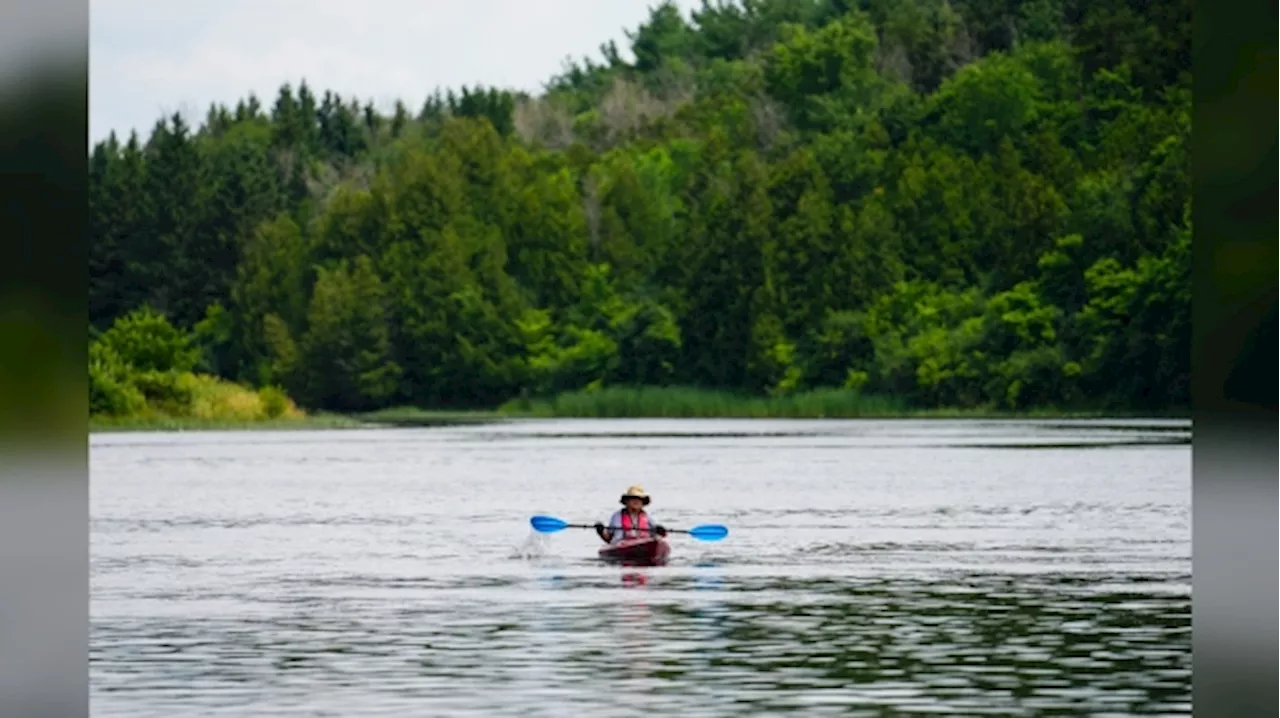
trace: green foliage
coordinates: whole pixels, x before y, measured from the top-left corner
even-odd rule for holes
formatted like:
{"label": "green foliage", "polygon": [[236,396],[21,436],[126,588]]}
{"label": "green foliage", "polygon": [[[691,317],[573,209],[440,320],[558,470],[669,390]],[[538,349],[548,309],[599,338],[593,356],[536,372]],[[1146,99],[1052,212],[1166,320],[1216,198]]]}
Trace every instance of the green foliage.
{"label": "green foliage", "polygon": [[205,317],[194,325],[191,334],[192,340],[201,352],[201,360],[197,366],[200,370],[215,374],[220,373],[222,366],[228,366],[227,356],[234,343],[235,322],[232,314],[227,311],[220,302],[214,302],[206,308]]}
{"label": "green foliage", "polygon": [[1190,226],[1181,231],[1160,256],[1143,256],[1135,266],[1127,267],[1110,258],[1100,260],[1085,272],[1088,301],[1076,317],[1085,339],[1082,361],[1093,389],[1106,396],[1124,397],[1133,405],[1148,408],[1170,405],[1183,406],[1189,401],[1190,345]]}
{"label": "green foliage", "polygon": [[886,73],[911,84],[919,91],[930,92],[957,66],[967,60],[968,51],[962,16],[946,0],[871,0],[867,5],[872,18],[881,31],[881,64]]}
{"label": "green foliage", "polygon": [[1084,305],[1085,294],[1083,258],[1084,254],[1084,239],[1079,233],[1058,238],[1053,249],[1041,256],[1037,263],[1039,274],[1038,285],[1041,297],[1052,306],[1057,307],[1069,315],[1077,311]]}
{"label": "green foliage", "polygon": [[908,408],[904,402],[890,397],[870,396],[848,389],[828,389],[771,397],[761,397],[732,392],[700,390],[686,387],[615,387],[562,394],[550,399],[517,399],[504,405],[501,411],[541,417],[629,418],[847,418],[898,416]]}
{"label": "green foliage", "polygon": [[964,149],[975,154],[994,153],[1003,139],[1018,136],[1036,120],[1042,89],[1034,73],[1016,58],[1003,54],[994,54],[978,62],[964,67],[944,83],[933,97],[933,111],[937,116],[937,135],[947,144]]}
{"label": "green foliage", "polygon": [[89,376],[89,411],[91,415],[128,416],[138,414],[146,408],[146,397],[131,380],[131,367],[125,362],[108,346],[100,341],[90,341],[88,366]]}
{"label": "green foliage", "polygon": [[251,421],[300,418],[302,414],[282,390],[270,387],[257,392],[211,375],[193,373],[190,369],[195,363],[194,337],[174,328],[161,316],[142,310],[120,318],[106,331],[91,337],[89,348],[89,416],[99,419],[122,420],[169,418]]}
{"label": "green foliage", "polygon": [[876,347],[868,333],[867,318],[859,312],[840,311],[830,313],[808,339],[801,351],[805,365],[805,374],[810,382],[817,386],[841,386],[851,379],[861,387],[868,379],[867,370],[874,364]]}
{"label": "green foliage", "polygon": [[813,129],[856,126],[880,105],[888,82],[874,70],[873,61],[878,45],[876,29],[862,13],[850,13],[812,32],[799,25],[784,26],[780,41],[774,46],[765,63],[765,80],[771,95],[793,110],[793,116],[801,126]]}
{"label": "green foliage", "polygon": [[681,348],[680,331],[672,313],[658,302],[620,295],[606,265],[595,265],[587,268],[580,302],[567,310],[564,328],[556,329],[546,311],[532,310],[519,322],[529,353],[530,389],[536,394],[548,394],[616,384],[663,384],[673,379]]}
{"label": "green foliage", "polygon": [[191,405],[194,395],[194,388],[191,382],[186,380],[190,373],[171,371],[153,371],[139,371],[132,376],[133,383],[141,392],[149,405],[155,407],[163,413],[172,415],[181,411],[182,407]]}
{"label": "green foliage", "polygon": [[443,232],[425,231],[419,241],[394,244],[383,258],[389,312],[390,338],[403,371],[400,391],[409,400],[422,405],[461,405],[497,402],[519,386],[525,368],[517,319],[527,306],[510,278],[503,272],[504,254],[495,234],[466,225],[461,232],[450,225]]}
{"label": "green foliage", "polygon": [[282,388],[274,386],[267,386],[259,389],[258,394],[262,404],[264,416],[269,419],[276,419],[286,414],[290,409],[290,399]]}
{"label": "green foliage", "polygon": [[[97,413],[202,412],[291,416],[285,390],[310,408],[361,411],[403,405],[444,408],[492,407],[520,396],[549,412],[786,412],[850,416],[877,396],[902,410],[943,406],[1013,410],[1084,405],[1155,410],[1189,403],[1190,3],[962,0],[716,0],[687,14],[662,1],[629,37],[630,60],[612,42],[601,46],[602,59],[569,63],[538,98],[485,86],[437,92],[415,114],[399,103],[389,117],[351,99],[286,84],[264,109],[255,99],[211,110],[197,130],[165,117],[146,140],[108,138],[88,158],[91,247],[90,322],[100,332],[89,364],[91,403]],[[263,389],[211,384],[194,370]]]}
{"label": "green foliage", "polygon": [[674,3],[665,0],[652,9],[648,21],[640,26],[635,33],[628,33],[636,60],[635,65],[636,69],[642,72],[652,72],[669,63],[687,56],[692,44],[692,37],[688,27],[681,15],[679,9]]}
{"label": "green foliage", "polygon": [[341,261],[335,269],[320,269],[307,314],[307,332],[302,336],[299,348],[301,359],[296,376],[289,379],[298,387],[296,393],[314,405],[328,405],[340,410],[352,411],[369,410],[395,395],[401,370],[390,357],[391,348],[384,289],[370,259],[362,255],[353,262]]}
{"label": "green foliage", "polygon": [[200,350],[194,346],[190,336],[173,326],[164,315],[144,306],[131,312],[117,320],[110,328],[101,334],[98,340],[108,352],[120,361],[139,371],[175,372],[189,372],[195,368],[200,359]]}

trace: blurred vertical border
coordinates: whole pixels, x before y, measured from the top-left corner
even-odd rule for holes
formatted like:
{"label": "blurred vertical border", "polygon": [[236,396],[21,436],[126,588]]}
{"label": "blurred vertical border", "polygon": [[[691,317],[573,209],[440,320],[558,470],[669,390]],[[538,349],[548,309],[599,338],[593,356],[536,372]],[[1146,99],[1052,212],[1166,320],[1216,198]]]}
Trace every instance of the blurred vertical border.
{"label": "blurred vertical border", "polygon": [[88,619],[89,609],[87,419],[87,237],[86,232],[88,0],[19,1],[0,4],[0,236],[3,240],[0,261],[0,716],[66,718],[88,715]]}
{"label": "blurred vertical border", "polygon": [[1199,0],[1194,16],[1193,219],[1193,711],[1195,716],[1277,716],[1278,538],[1277,347],[1278,210],[1277,155],[1277,3],[1273,0]]}

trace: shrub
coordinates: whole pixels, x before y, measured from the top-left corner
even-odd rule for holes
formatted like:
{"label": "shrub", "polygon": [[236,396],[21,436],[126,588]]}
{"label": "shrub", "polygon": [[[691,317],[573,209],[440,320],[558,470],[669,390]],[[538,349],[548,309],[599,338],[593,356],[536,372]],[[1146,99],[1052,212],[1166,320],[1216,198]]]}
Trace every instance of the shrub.
{"label": "shrub", "polygon": [[200,360],[200,351],[187,334],[172,326],[164,316],[144,306],[118,319],[99,337],[98,342],[127,364],[140,371],[173,372],[191,372]]}
{"label": "shrub", "polygon": [[147,407],[145,397],[137,387],[91,363],[89,369],[89,412],[91,416],[135,416],[144,412]]}
{"label": "shrub", "polygon": [[88,367],[89,379],[89,414],[97,416],[134,416],[146,410],[146,399],[142,392],[132,383],[130,367],[109,347],[97,341],[92,341],[89,347]]}
{"label": "shrub", "polygon": [[148,404],[159,411],[172,416],[182,416],[191,404],[195,395],[195,388],[192,381],[195,375],[173,371],[155,371],[141,371],[134,374],[133,382],[145,397]]}
{"label": "shrub", "polygon": [[189,375],[192,397],[188,409],[191,418],[223,420],[252,421],[265,418],[264,406],[258,392],[230,382],[223,381],[209,375]]}
{"label": "shrub", "polygon": [[281,388],[274,386],[262,387],[258,392],[265,418],[274,419],[284,415],[292,409],[290,399]]}

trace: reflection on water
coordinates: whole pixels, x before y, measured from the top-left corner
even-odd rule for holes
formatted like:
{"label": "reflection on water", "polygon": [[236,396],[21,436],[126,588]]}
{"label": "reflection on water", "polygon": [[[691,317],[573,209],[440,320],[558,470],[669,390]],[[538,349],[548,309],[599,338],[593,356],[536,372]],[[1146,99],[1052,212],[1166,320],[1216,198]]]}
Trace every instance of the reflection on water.
{"label": "reflection on water", "polygon": [[[94,716],[365,716],[762,715],[1190,715],[1189,458],[1186,446],[1113,447],[1095,450],[882,448],[887,429],[816,454],[777,437],[671,441],[615,437],[541,450],[527,428],[515,439],[483,438],[496,446],[522,445],[517,472],[507,451],[471,452],[478,428],[320,435],[310,442],[259,434],[247,442],[163,438],[95,446],[93,456],[93,585],[91,673]],[[722,543],[675,539],[671,566],[624,570],[594,561],[598,541],[591,532],[529,533],[527,515],[546,512],[588,521],[607,510],[618,485],[644,482],[671,526],[723,520],[733,533]],[[1034,441],[1036,430],[963,426],[976,442]],[[604,433],[594,424],[553,430],[562,434]],[[1107,442],[1124,427],[1106,426]],[[534,509],[511,497],[534,497]]]}
{"label": "reflection on water", "polygon": [[[286,713],[308,706],[333,706],[336,714],[405,710],[424,714],[517,715],[541,704],[547,715],[572,708],[609,710],[609,698],[626,699],[611,715],[673,710],[684,716],[802,709],[806,715],[861,706],[869,716],[887,708],[927,707],[950,715],[1017,714],[1030,710],[1039,715],[1189,713],[1190,596],[1107,590],[1085,580],[1013,580],[995,575],[958,576],[941,582],[850,582],[825,579],[743,578],[716,590],[698,581],[624,575],[621,585],[652,592],[609,591],[598,579],[561,580],[548,594],[517,603],[487,600],[417,606],[411,596],[385,601],[318,603],[277,614],[209,619],[142,618],[96,625],[93,656],[101,715],[154,715],[202,704],[230,715],[252,704],[254,714]],[[571,588],[564,581],[599,600],[553,600]],[[534,583],[514,590],[546,592]]]}

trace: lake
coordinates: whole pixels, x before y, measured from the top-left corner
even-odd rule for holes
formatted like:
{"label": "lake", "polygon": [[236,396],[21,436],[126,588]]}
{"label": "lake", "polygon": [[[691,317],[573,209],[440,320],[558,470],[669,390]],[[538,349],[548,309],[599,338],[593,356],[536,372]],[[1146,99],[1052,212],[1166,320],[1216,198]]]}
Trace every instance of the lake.
{"label": "lake", "polygon": [[[94,716],[608,716],[1191,715],[1191,427],[1187,420],[971,421],[557,420],[422,429],[94,434],[91,438],[91,708]],[[535,535],[529,516],[548,513],[574,523],[604,522],[630,484],[642,484],[652,496],[651,514],[669,528],[722,522],[731,534],[719,543],[672,535],[671,565],[640,570],[603,565],[594,558],[601,541],[588,529]]]}

